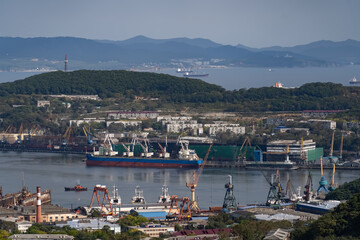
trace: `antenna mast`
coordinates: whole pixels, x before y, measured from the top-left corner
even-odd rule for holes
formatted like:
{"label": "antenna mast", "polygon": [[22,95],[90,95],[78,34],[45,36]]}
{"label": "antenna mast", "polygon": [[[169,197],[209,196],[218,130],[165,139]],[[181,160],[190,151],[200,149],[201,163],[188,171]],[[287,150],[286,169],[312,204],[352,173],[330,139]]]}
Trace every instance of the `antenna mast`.
{"label": "antenna mast", "polygon": [[65,54],[65,58],[64,62],[65,66],[64,71],[67,72],[67,66],[68,62],[67,58],[67,54]]}

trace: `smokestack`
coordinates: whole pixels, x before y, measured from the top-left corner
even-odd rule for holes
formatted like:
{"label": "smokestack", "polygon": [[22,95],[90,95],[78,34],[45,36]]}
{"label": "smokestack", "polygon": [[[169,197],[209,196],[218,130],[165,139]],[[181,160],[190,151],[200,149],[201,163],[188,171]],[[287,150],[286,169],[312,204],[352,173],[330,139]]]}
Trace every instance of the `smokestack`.
{"label": "smokestack", "polygon": [[36,222],[38,223],[42,222],[41,215],[41,192],[40,187],[37,187],[37,198],[36,213]]}

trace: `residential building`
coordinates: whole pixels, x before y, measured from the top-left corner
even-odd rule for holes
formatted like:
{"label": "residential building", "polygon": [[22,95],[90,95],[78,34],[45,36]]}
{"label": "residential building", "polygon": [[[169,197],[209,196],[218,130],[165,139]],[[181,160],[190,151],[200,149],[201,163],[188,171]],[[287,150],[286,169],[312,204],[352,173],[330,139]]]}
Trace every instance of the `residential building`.
{"label": "residential building", "polygon": [[60,95],[49,95],[50,97],[57,98],[67,98],[73,100],[91,100],[98,101],[102,99],[97,95],[68,95],[62,94]]}
{"label": "residential building", "polygon": [[329,115],[334,114],[341,112],[343,112],[346,110],[306,110],[302,111],[302,117],[314,117],[325,118]]}
{"label": "residential building", "polygon": [[314,119],[311,119],[307,121],[312,124],[320,124],[323,128],[328,129],[335,130],[336,128],[336,122],[331,120]]}
{"label": "residential building", "polygon": [[175,231],[174,227],[161,225],[159,224],[145,224],[147,225],[143,225],[134,227],[130,227],[130,228],[135,229],[144,233],[150,236],[151,237],[159,237],[161,233],[172,233]]}
{"label": "residential building", "polygon": [[192,130],[190,131],[195,132],[198,134],[202,134],[203,132],[203,126],[202,124],[194,123],[186,123],[182,124],[166,124],[167,132],[171,132],[178,133],[188,130]]}
{"label": "residential building", "polygon": [[68,225],[69,226],[78,230],[85,230],[92,231],[99,230],[103,229],[104,226],[108,226],[112,232],[113,231],[116,235],[116,233],[121,233],[121,226],[118,224],[109,222],[104,219],[90,219],[86,218],[88,219],[75,219],[69,220],[64,223],[63,222],[59,223],[56,223],[56,226],[61,227]]}
{"label": "residential building", "polygon": [[159,115],[159,113],[155,111],[141,111],[137,112],[127,111],[120,111],[118,112],[108,112],[107,114],[107,118],[110,119],[154,119],[158,117]]}
{"label": "residential building", "polygon": [[219,124],[214,123],[216,124],[206,124],[203,126],[209,128],[209,135],[211,136],[215,135],[220,132],[229,132],[240,135],[245,134],[245,127],[242,127],[238,124],[218,123]]}

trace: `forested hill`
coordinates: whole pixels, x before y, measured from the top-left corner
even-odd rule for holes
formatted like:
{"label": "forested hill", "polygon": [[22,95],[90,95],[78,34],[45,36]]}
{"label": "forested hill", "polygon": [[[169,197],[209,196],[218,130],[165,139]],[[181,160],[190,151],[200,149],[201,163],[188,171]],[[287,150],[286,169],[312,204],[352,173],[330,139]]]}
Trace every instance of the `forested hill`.
{"label": "forested hill", "polygon": [[53,72],[37,75],[21,80],[9,83],[0,84],[0,96],[6,96],[12,94],[39,94],[43,95],[52,94],[98,94],[101,98],[122,97],[131,99],[135,96],[150,97],[155,97],[160,98],[162,102],[179,103],[219,103],[227,111],[297,111],[309,109],[315,110],[358,109],[360,105],[360,87],[346,87],[340,84],[328,83],[315,83],[305,84],[299,88],[289,89],[283,89],[270,87],[243,89],[228,91],[219,86],[207,83],[198,79],[181,78],[164,74],[124,71],[98,71],[82,70],[71,72]]}
{"label": "forested hill", "polygon": [[[0,84],[0,95],[3,96],[7,94],[41,94],[45,95],[50,94],[85,94],[92,95],[97,94],[102,98],[115,97],[120,95],[130,97],[135,95],[139,96],[158,97],[162,98],[171,96],[175,98],[179,96],[208,94],[212,92],[223,93],[225,90],[217,85],[209,84],[203,81],[196,79],[181,78],[169,75],[144,72],[136,72],[120,70],[106,71],[79,70],[72,72],[64,72],[60,71],[40,74],[32,76],[23,80],[19,80],[14,82]],[[190,98],[186,101],[192,101]]]}

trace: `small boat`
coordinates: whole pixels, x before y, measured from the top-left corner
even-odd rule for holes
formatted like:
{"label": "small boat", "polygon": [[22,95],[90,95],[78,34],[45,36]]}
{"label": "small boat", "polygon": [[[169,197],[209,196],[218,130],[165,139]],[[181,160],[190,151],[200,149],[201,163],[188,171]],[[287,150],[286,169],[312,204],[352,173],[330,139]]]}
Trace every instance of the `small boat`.
{"label": "small boat", "polygon": [[87,187],[82,187],[82,186],[78,184],[74,187],[65,187],[65,191],[77,191],[75,192],[82,191],[87,191]]}

